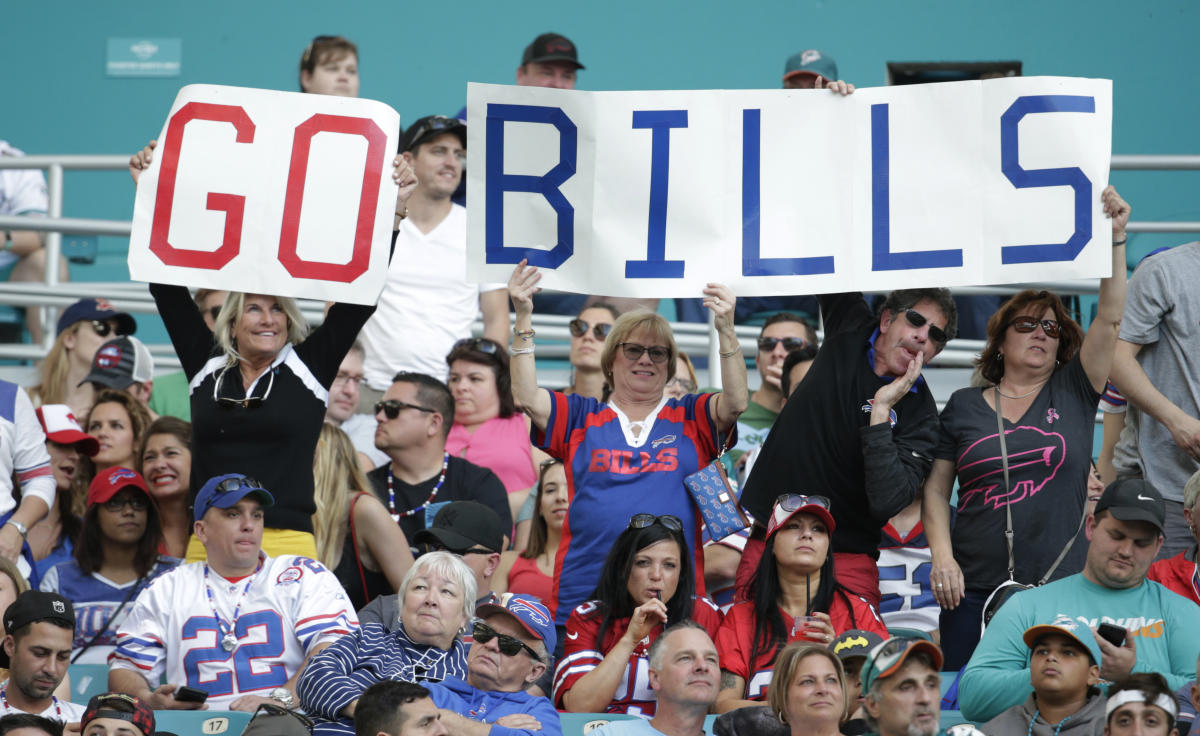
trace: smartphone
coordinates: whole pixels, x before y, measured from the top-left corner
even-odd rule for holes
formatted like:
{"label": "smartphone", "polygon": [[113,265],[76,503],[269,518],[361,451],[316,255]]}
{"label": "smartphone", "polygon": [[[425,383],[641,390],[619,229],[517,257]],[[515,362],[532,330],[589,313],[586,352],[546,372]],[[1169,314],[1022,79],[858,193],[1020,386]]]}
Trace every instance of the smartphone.
{"label": "smartphone", "polygon": [[1100,623],[1097,632],[1099,636],[1115,646],[1119,647],[1123,646],[1126,640],[1127,630],[1123,628],[1110,623]]}
{"label": "smartphone", "polygon": [[185,686],[179,686],[174,693],[174,699],[181,702],[196,703],[204,703],[209,694],[205,691]]}

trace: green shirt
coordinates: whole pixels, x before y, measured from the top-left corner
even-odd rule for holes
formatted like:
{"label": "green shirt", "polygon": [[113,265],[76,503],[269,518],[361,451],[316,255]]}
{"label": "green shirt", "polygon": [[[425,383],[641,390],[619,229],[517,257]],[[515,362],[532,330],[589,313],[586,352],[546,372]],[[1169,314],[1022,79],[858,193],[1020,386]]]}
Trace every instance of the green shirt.
{"label": "green shirt", "polygon": [[150,409],[160,416],[174,416],[189,422],[191,418],[190,405],[190,396],[187,379],[185,373],[181,371],[160,377],[155,379],[149,405]]}

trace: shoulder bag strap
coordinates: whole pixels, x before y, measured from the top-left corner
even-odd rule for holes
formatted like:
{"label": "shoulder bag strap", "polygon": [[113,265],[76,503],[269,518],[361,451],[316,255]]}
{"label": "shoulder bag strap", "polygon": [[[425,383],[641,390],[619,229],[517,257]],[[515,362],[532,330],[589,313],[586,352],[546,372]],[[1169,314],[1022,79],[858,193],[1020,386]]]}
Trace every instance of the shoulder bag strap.
{"label": "shoulder bag strap", "polygon": [[[998,427],[998,434],[1000,446],[1005,488],[1007,495],[1011,496],[1011,489],[1008,458],[1002,412],[1001,396],[997,385],[994,389],[994,401]],[[1013,522],[1010,503],[1005,502],[1006,514],[1006,525],[1005,536],[1008,554],[1008,575],[1009,581],[1015,581],[1014,538]]]}

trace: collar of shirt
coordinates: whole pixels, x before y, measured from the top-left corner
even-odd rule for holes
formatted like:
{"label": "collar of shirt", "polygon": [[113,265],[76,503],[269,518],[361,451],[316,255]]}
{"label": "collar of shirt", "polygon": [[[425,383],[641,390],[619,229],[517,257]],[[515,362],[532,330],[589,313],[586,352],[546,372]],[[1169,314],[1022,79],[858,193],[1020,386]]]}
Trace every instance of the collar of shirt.
{"label": "collar of shirt", "polygon": [[[869,368],[874,372],[875,364],[875,342],[881,333],[877,327],[867,340],[867,363]],[[918,387],[925,384],[925,378],[920,374],[908,392],[914,394],[918,393]],[[890,375],[878,376],[883,383],[889,383],[893,381],[895,377]]]}

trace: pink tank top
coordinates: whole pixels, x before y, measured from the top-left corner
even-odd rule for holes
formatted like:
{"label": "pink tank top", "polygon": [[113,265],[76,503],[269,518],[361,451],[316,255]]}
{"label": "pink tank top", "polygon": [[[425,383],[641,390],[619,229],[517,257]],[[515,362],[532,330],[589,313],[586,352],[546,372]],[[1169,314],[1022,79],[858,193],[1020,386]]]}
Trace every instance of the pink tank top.
{"label": "pink tank top", "polygon": [[506,419],[498,417],[489,420],[477,428],[472,435],[462,425],[453,424],[446,443],[447,452],[493,471],[499,478],[509,493],[531,489],[537,482],[537,474],[532,464],[530,439],[523,415],[518,413]]}
{"label": "pink tank top", "polygon": [[508,574],[508,592],[513,593],[518,593],[535,596],[543,601],[550,601],[553,587],[553,578],[541,572],[535,559],[526,558],[518,556],[514,562]]}

